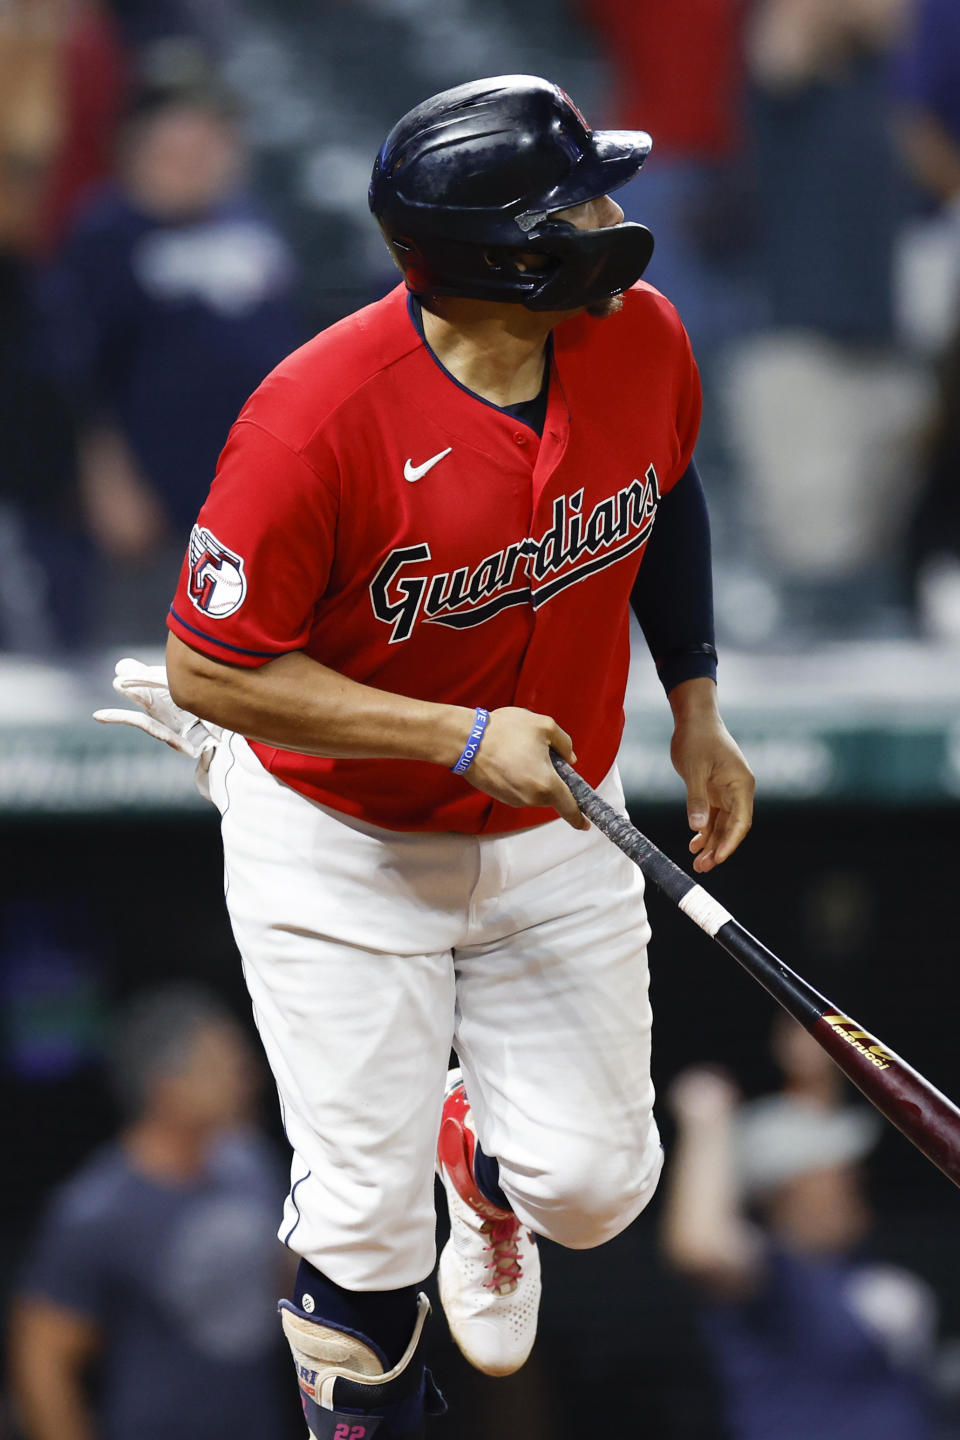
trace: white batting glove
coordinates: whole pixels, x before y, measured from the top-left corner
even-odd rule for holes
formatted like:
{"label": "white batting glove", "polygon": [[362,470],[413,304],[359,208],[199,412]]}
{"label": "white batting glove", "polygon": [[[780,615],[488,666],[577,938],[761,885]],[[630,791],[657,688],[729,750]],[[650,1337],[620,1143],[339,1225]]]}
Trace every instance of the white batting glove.
{"label": "white batting glove", "polygon": [[141,714],[132,709],[102,709],[94,712],[93,718],[103,724],[117,723],[135,727],[196,761],[195,782],[200,793],[209,800],[208,768],[222,733],[220,727],[202,721],[196,715],[177,706],[170,695],[164,666],[149,666],[132,658],[124,658],[116,663],[113,687],[123,698],[131,700],[146,713]]}

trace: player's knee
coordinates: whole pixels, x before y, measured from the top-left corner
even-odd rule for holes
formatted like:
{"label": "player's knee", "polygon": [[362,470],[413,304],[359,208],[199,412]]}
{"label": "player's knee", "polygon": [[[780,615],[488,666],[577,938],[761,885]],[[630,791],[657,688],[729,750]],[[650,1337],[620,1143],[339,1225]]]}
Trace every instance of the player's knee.
{"label": "player's knee", "polygon": [[550,1175],[543,1178],[541,1194],[527,1197],[525,1206],[538,1233],[567,1248],[586,1249],[605,1243],[626,1228],[643,1210],[654,1194],[662,1166],[663,1156],[655,1126],[644,1144],[615,1153],[599,1145],[567,1145]]}

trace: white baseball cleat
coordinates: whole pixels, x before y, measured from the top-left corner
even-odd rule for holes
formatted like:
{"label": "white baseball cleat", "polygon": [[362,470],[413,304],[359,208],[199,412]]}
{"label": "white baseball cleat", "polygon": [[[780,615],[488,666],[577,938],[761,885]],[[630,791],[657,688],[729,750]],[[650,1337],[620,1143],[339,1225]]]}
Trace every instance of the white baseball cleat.
{"label": "white baseball cleat", "polygon": [[447,1195],[451,1233],[439,1260],[438,1281],[440,1298],[453,1338],[464,1356],[476,1369],[500,1377],[517,1371],[529,1357],[535,1338],[541,1289],[540,1258],[534,1236],[523,1227],[512,1211],[495,1207],[478,1189],[472,1170],[477,1137],[459,1070],[449,1071],[439,1139],[437,1168]]}

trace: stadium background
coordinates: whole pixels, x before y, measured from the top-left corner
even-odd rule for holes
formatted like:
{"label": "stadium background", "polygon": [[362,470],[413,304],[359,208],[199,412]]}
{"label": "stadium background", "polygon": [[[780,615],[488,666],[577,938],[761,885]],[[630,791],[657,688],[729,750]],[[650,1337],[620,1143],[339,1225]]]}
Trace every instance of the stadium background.
{"label": "stadium background", "polygon": [[[953,1096],[960,1095],[956,1026],[956,837],[960,771],[960,612],[949,580],[960,549],[960,528],[924,527],[931,487],[930,435],[956,410],[939,386],[958,317],[949,256],[960,251],[960,221],[924,187],[896,142],[897,119],[916,103],[898,62],[912,18],[907,7],[868,54],[876,64],[862,86],[859,59],[835,82],[847,108],[831,122],[855,193],[875,144],[889,143],[896,202],[864,185],[862,209],[886,215],[887,291],[870,326],[834,334],[811,295],[764,292],[762,278],[789,272],[789,255],[773,256],[763,152],[775,139],[748,30],[760,10],[675,0],[672,22],[656,24],[653,5],[541,0],[316,0],[308,9],[283,0],[143,6],[127,0],[110,9],[78,4],[68,22],[105,22],[130,73],[197,59],[241,100],[252,192],[270,212],[296,257],[303,322],[308,332],[380,294],[393,281],[364,200],[372,154],[392,120],[422,96],[476,75],[528,70],[558,79],[596,123],[645,123],[644,75],[632,90],[611,35],[647,9],[651,47],[679,44],[671,83],[645,77],[675,134],[650,189],[667,228],[692,198],[666,181],[694,163],[708,170],[697,253],[732,304],[720,319],[691,281],[692,330],[700,328],[708,410],[700,463],[714,510],[722,709],[758,774],[758,809],[753,837],[709,887],[741,921]],[[152,625],[64,635],[36,598],[55,593],[59,550],[32,542],[30,503],[11,486],[1,496],[3,650],[0,654],[0,982],[4,1175],[0,1233],[0,1284],[8,1294],[43,1199],[116,1124],[103,1076],[102,1051],[118,1006],[166,977],[203,976],[248,1024],[242,981],[222,906],[216,819],[191,788],[190,764],[133,733],[96,728],[89,712],[109,702],[113,660],[125,652],[159,660],[163,615]],[[625,1236],[590,1256],[548,1250],[542,1341],[522,1375],[494,1384],[471,1374],[435,1323],[432,1348],[462,1436],[578,1435],[600,1412],[655,1440],[722,1434],[688,1294],[657,1258],[657,1202]],[[882,349],[913,399],[898,486],[850,493],[867,521],[887,502],[890,524],[877,526],[872,551],[829,573],[802,562],[755,514],[735,400],[720,407],[745,345],[798,332],[816,336],[849,371]],[[776,1083],[766,1044],[773,1005],[723,954],[655,897],[653,966],[657,1086],[694,1061],[721,1062],[751,1095]],[[960,1389],[960,1239],[957,1192],[892,1132],[869,1162],[879,1254],[909,1266],[933,1284],[940,1306],[940,1376],[948,1398]],[[668,763],[666,708],[639,639],[622,759],[627,792],[636,822],[677,859],[686,851],[681,788]],[[788,182],[831,241],[817,297],[863,267],[841,203],[833,214],[808,153]],[[675,116],[697,108],[722,59],[738,97],[697,136],[678,133]],[[57,263],[54,239],[7,246],[32,271]],[[826,120],[812,103],[791,116],[799,151]],[[876,394],[855,424],[866,451],[884,429]],[[24,416],[5,417],[0,449],[13,450]],[[947,1400],[943,1435],[960,1435],[956,1400]],[[279,1140],[278,1120],[268,1098],[263,1123]],[[642,187],[630,199],[644,219]],[[710,28],[729,9],[726,32]]]}

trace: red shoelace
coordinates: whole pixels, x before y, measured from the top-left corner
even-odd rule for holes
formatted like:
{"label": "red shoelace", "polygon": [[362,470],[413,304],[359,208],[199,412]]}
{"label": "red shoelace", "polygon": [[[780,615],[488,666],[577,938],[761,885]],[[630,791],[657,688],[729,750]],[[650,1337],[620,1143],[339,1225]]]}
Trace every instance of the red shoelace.
{"label": "red shoelace", "polygon": [[490,1279],[483,1286],[504,1295],[515,1289],[522,1274],[517,1241],[519,1233],[519,1225],[514,1217],[499,1221],[486,1221],[481,1230],[490,1237],[485,1250],[491,1252],[491,1259],[486,1267],[491,1273]]}

